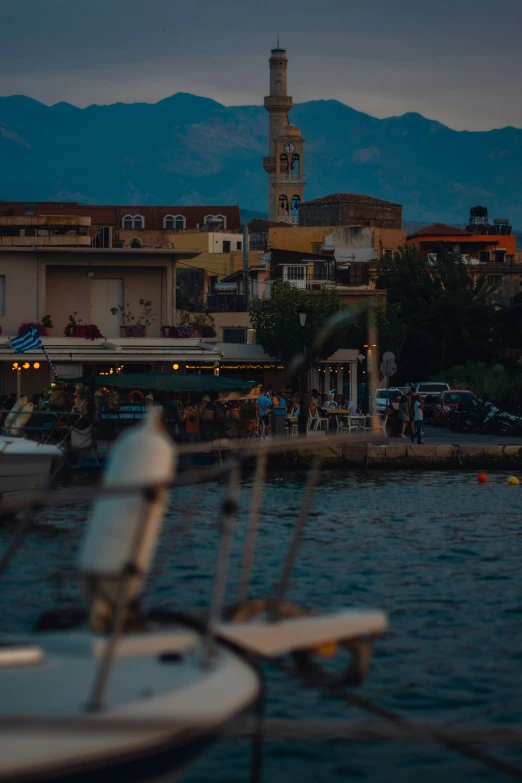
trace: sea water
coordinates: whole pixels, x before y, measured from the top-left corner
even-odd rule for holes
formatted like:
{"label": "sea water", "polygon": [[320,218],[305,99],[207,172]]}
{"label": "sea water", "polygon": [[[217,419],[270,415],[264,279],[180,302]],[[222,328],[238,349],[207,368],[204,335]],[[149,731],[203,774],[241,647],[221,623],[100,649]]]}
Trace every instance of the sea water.
{"label": "sea water", "polygon": [[[479,486],[473,473],[404,471],[387,473],[323,472],[287,597],[316,611],[347,606],[379,608],[389,612],[390,628],[378,641],[369,678],[358,692],[414,721],[465,724],[520,724],[522,713],[522,487],[507,486],[505,474],[491,474],[488,485]],[[435,745],[391,742],[311,741],[266,741],[264,752],[264,780],[268,783],[366,780],[432,783],[510,779]],[[80,599],[75,554],[85,526],[86,506],[45,509],[0,584],[0,631],[27,631],[45,608],[76,605]],[[219,484],[174,491],[145,598],[147,605],[184,609],[209,605],[219,539],[217,522],[224,487]],[[303,491],[305,476],[299,473],[282,473],[268,478],[259,531],[251,593],[263,597],[274,591]],[[362,720],[367,715],[267,667],[267,717],[289,720]],[[245,740],[228,740],[209,749],[183,774],[183,783],[248,781],[251,750]],[[252,483],[246,480],[241,495],[242,510],[236,528],[227,600],[234,601]],[[522,749],[493,747],[490,752],[522,767]],[[14,529],[13,522],[0,527],[0,546],[4,549]],[[94,483],[97,477],[85,473],[71,480],[79,486]]]}

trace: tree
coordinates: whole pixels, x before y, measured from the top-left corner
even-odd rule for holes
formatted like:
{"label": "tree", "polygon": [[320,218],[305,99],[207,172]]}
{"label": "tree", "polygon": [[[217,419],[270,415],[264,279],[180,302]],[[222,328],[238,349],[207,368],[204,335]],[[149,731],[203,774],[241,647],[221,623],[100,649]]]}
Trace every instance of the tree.
{"label": "tree", "polygon": [[377,287],[387,289],[388,310],[405,326],[404,341],[400,354],[399,373],[403,380],[429,378],[454,365],[460,365],[467,361],[487,361],[496,354],[496,317],[493,307],[487,302],[492,289],[488,287],[483,276],[474,281],[461,255],[440,252],[435,260],[426,262],[421,259],[415,247],[405,247],[390,256],[386,256],[378,262]]}
{"label": "tree", "polygon": [[[306,349],[308,362],[312,364],[328,358],[340,348],[347,347],[350,331],[346,328],[337,331],[327,339],[319,350],[314,345],[317,336],[331,316],[340,310],[339,299],[335,289],[322,288],[319,292],[307,297],[305,291],[277,280],[273,283],[270,298],[253,298],[250,302],[249,311],[252,325],[256,332],[257,337],[264,350],[271,356],[277,358],[286,364],[303,351],[303,342]],[[304,330],[301,328],[297,314],[297,307],[302,304],[308,305],[309,311]]]}

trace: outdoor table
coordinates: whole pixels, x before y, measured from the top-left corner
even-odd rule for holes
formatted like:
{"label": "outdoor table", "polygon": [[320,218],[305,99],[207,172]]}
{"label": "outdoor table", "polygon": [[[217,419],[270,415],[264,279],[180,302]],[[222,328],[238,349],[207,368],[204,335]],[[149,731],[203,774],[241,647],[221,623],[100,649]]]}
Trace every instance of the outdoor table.
{"label": "outdoor table", "polygon": [[343,409],[329,409],[324,412],[329,416],[335,416],[337,424],[337,431],[342,428],[341,418],[346,419],[348,424],[347,428],[349,432],[359,427],[364,429],[366,422],[366,415],[354,415],[350,413],[350,411]]}

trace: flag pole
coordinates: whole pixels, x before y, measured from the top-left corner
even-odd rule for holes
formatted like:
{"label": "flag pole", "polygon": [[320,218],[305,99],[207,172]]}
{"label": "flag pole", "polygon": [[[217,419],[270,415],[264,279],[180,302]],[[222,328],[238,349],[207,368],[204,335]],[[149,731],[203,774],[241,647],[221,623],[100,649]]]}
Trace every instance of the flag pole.
{"label": "flag pole", "polygon": [[17,379],[17,400],[18,400],[22,397],[21,390],[21,383],[22,369],[19,365],[16,369]]}

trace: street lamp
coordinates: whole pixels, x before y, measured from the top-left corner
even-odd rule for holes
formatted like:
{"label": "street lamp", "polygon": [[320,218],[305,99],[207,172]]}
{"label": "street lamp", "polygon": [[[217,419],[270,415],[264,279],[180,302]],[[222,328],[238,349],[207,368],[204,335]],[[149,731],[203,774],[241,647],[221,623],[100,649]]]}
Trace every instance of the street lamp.
{"label": "street lamp", "polygon": [[310,312],[310,308],[304,304],[300,304],[296,310],[299,320],[301,331],[303,358],[300,375],[300,403],[298,421],[298,432],[299,436],[305,436],[307,433],[307,424],[308,414],[305,408],[305,390],[307,366],[306,356],[305,329],[307,318]]}

